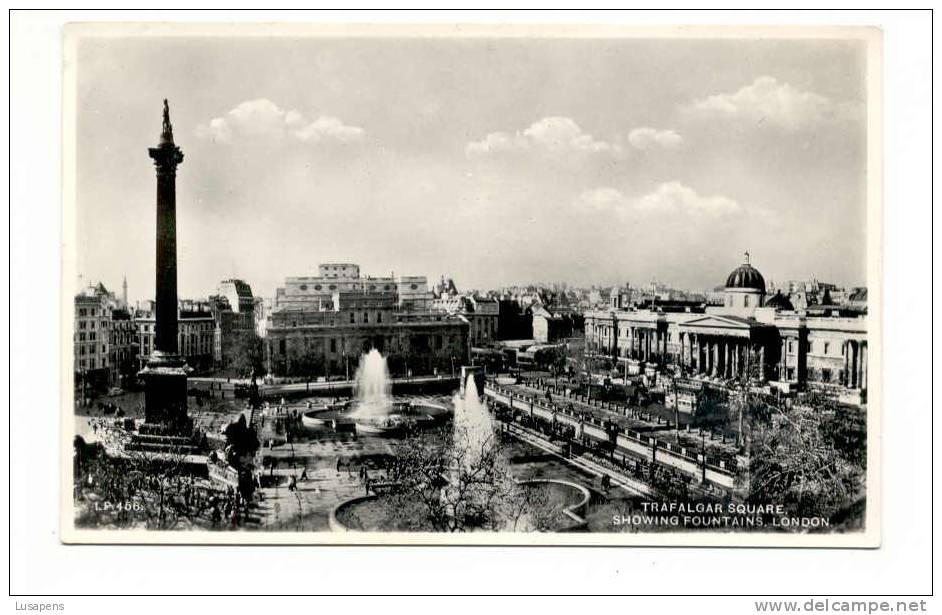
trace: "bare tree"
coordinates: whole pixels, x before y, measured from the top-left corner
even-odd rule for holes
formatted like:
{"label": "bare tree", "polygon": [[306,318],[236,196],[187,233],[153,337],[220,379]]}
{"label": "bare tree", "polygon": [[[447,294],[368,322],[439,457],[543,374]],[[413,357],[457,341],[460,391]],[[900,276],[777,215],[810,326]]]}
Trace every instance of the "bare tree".
{"label": "bare tree", "polygon": [[865,439],[850,447],[847,443],[858,441],[847,437],[847,424],[834,420],[843,414],[835,400],[827,395],[813,394],[787,407],[768,399],[764,405],[769,411],[768,420],[754,420],[750,441],[750,459],[748,481],[748,497],[750,501],[788,504],[791,512],[804,516],[830,517],[851,506],[863,496],[865,476]]}
{"label": "bare tree", "polygon": [[131,436],[127,430],[104,423],[97,429],[102,441],[101,446],[76,445],[75,460],[75,493],[78,512],[77,524],[98,527],[125,527],[142,526],[148,529],[172,529],[197,523],[206,509],[198,504],[209,504],[197,495],[198,488],[188,468],[189,460],[181,449],[168,447],[161,451],[139,450],[129,447]]}

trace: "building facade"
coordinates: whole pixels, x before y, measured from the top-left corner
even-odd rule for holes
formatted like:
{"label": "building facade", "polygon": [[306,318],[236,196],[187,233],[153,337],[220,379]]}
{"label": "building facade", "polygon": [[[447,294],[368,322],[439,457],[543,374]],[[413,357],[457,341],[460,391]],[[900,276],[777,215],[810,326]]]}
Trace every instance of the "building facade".
{"label": "building facade", "polygon": [[352,378],[361,355],[374,348],[386,356],[392,376],[419,375],[446,372],[468,361],[470,324],[466,319],[438,312],[401,309],[397,292],[390,293],[380,286],[372,289],[368,286],[364,289],[334,291],[327,302],[318,302],[319,305],[329,305],[331,309],[313,309],[313,303],[308,303],[306,308],[288,307],[275,308],[267,317],[264,346],[268,372],[274,375],[314,378]]}
{"label": "building facade", "polygon": [[385,294],[396,299],[398,306],[404,310],[428,311],[432,296],[425,276],[415,276],[361,277],[359,265],[348,263],[327,263],[319,265],[317,276],[288,277],[282,287],[276,289],[273,305],[273,310],[284,309],[328,310],[333,309],[332,299],[336,293],[351,292],[365,292],[373,294]]}
{"label": "building facade", "polygon": [[856,308],[852,317],[839,305],[830,310],[797,310],[780,294],[767,299],[765,283],[760,273],[749,264],[748,259],[728,276],[722,295],[722,306],[688,307],[681,311],[628,308],[590,311],[585,316],[586,349],[591,354],[612,359],[629,375],[642,373],[646,370],[672,368],[688,376],[720,382],[750,379],[785,392],[807,389],[818,389],[831,392],[842,402],[858,405],[867,403],[867,313]]}
{"label": "building facade", "polygon": [[110,344],[111,316],[112,306],[107,294],[100,292],[99,288],[92,287],[76,295],[74,299],[74,319],[73,346],[75,381],[76,387],[80,387],[85,393],[108,386],[111,382],[111,363]]}
{"label": "building facade", "polygon": [[247,338],[254,338],[256,334],[256,301],[250,285],[242,280],[231,279],[220,282],[217,295],[210,297],[214,322],[213,359],[215,367],[226,368],[233,363],[234,355],[243,347]]}
{"label": "building facade", "polygon": [[[197,372],[207,371],[213,366],[215,338],[215,321],[210,304],[206,302],[180,301],[178,305],[177,319],[178,325],[178,352],[185,359],[188,366]],[[137,312],[134,317],[137,332],[139,353],[137,357],[139,366],[143,369],[153,353],[155,346],[155,317],[153,312]]]}

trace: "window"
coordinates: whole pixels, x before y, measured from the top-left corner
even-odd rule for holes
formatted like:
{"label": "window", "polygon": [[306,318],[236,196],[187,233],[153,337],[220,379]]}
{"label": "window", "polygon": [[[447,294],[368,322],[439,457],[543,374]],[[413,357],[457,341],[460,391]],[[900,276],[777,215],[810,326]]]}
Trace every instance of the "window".
{"label": "window", "polygon": [[744,297],[744,307],[749,307],[749,297],[750,296],[746,295]]}
{"label": "window", "polygon": [[89,361],[90,369],[95,369],[96,367],[96,360],[93,358]]}
{"label": "window", "polygon": [[351,312],[350,315],[350,323],[353,324],[355,323],[355,314]]}
{"label": "window", "polygon": [[376,321],[378,323],[382,323],[382,313],[378,311]]}
{"label": "window", "polygon": [[282,339],[280,340],[279,341],[279,353],[282,354],[286,354],[286,340]]}
{"label": "window", "polygon": [[307,284],[302,284],[302,285],[297,288],[300,288],[302,290],[307,290]]}
{"label": "window", "polygon": [[336,338],[332,338],[330,341],[330,352],[332,353],[336,353],[337,349],[337,342]]}
{"label": "window", "polygon": [[829,346],[830,346],[829,342],[824,342],[823,345],[823,354],[828,354],[829,350]]}
{"label": "window", "polygon": [[787,345],[787,351],[790,353],[794,352],[793,351],[793,340],[788,340]]}
{"label": "window", "polygon": [[87,314],[87,310],[84,308],[80,308],[79,311],[79,316],[82,317],[86,316]]}
{"label": "window", "polygon": [[93,331],[89,333],[89,340],[92,341],[96,341],[96,333]]}
{"label": "window", "polygon": [[86,334],[84,333],[79,333],[78,339],[80,342],[84,342],[86,339]]}
{"label": "window", "polygon": [[86,328],[87,323],[84,321],[80,321],[79,325],[79,329],[81,330],[85,330]]}
{"label": "window", "polygon": [[368,312],[364,312],[363,315],[363,322],[365,323],[369,323],[369,316]]}
{"label": "window", "polygon": [[822,382],[826,383],[830,383],[831,381],[831,370],[826,368],[821,370],[821,376]]}

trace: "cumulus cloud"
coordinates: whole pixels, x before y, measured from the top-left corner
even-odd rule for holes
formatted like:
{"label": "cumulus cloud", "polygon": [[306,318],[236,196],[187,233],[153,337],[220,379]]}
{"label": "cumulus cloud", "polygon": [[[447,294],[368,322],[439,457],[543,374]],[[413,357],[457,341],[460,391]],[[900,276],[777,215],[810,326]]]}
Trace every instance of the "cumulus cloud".
{"label": "cumulus cloud", "polygon": [[694,189],[676,181],[659,184],[656,190],[637,199],[634,204],[635,208],[640,211],[650,211],[687,212],[711,215],[722,215],[736,212],[741,208],[737,202],[725,196],[701,196]]}
{"label": "cumulus cloud", "polygon": [[704,196],[697,193],[694,189],[676,181],[661,183],[654,191],[631,199],[615,188],[605,187],[585,191],[576,198],[576,205],[581,208],[619,214],[646,213],[690,214],[708,216],[723,216],[741,211],[740,205],[734,200],[724,196]]}
{"label": "cumulus cloud", "polygon": [[514,133],[498,132],[490,133],[480,140],[467,143],[466,153],[469,157],[482,156],[503,152],[537,151],[555,153],[577,152],[581,153],[618,152],[622,149],[619,145],[599,140],[584,132],[572,118],[555,116],[541,119],[523,130]]}
{"label": "cumulus cloud", "polygon": [[802,90],[769,76],[761,76],[752,83],[732,93],[721,93],[697,100],[689,105],[689,110],[695,114],[710,118],[721,118],[740,119],[755,123],[767,123],[788,131],[794,131],[851,116],[855,113],[855,105],[848,103],[839,103],[817,93]]}
{"label": "cumulus cloud", "polygon": [[230,142],[240,137],[276,139],[291,139],[307,143],[331,142],[340,143],[350,143],[360,140],[364,134],[364,130],[359,127],[346,125],[338,118],[330,116],[308,116],[296,110],[284,110],[272,101],[263,98],[242,102],[225,114],[197,127],[198,136],[222,142]]}
{"label": "cumulus cloud", "polygon": [[626,145],[623,138],[610,141],[601,140],[585,132],[572,118],[557,116],[541,118],[525,129],[511,133],[505,132],[492,132],[479,140],[468,143],[466,147],[466,155],[470,157],[482,157],[500,153],[515,152],[594,154],[608,154],[616,157],[626,153],[628,147],[644,151],[658,148],[671,149],[678,147],[683,143],[683,138],[675,130],[662,130],[646,127],[637,128],[629,131]]}
{"label": "cumulus cloud", "polygon": [[684,140],[675,130],[659,130],[654,128],[642,127],[631,130],[628,136],[628,140],[631,146],[639,150],[647,150],[659,148],[671,149],[676,148],[682,145]]}

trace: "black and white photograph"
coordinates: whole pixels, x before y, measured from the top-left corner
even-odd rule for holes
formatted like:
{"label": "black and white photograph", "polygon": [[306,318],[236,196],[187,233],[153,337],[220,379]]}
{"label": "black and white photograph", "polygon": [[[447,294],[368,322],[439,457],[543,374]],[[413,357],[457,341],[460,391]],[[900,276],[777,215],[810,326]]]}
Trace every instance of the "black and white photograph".
{"label": "black and white photograph", "polygon": [[878,547],[881,541],[880,500],[882,229],[882,32],[872,27],[505,27],[461,25],[205,25],[72,23],[63,29],[62,540],[68,543],[575,545]]}

